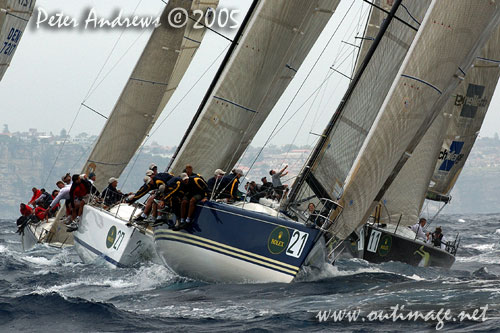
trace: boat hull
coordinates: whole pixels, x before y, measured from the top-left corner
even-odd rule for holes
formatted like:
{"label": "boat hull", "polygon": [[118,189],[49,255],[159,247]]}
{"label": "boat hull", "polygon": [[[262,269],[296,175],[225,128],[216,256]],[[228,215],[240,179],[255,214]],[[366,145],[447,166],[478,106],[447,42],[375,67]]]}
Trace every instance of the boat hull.
{"label": "boat hull", "polygon": [[[346,246],[353,255],[373,263],[381,263],[391,261],[399,261],[414,266],[422,266],[427,267],[431,266],[449,268],[455,263],[455,256],[442,249],[418,240],[411,239],[389,231],[366,224],[363,228],[363,234],[357,242],[346,243]],[[360,241],[363,245],[361,247]]]}
{"label": "boat hull", "polygon": [[130,217],[134,210],[132,206],[122,205],[114,209],[114,213],[87,205],[84,208],[78,230],[74,232],[74,238],[75,248],[78,254],[84,263],[92,263],[98,261],[104,261],[108,266],[115,267],[127,267],[142,262],[155,259],[153,239],[153,234],[151,230],[145,230],[132,227],[126,225],[128,220],[124,220],[124,216]]}
{"label": "boat hull", "polygon": [[24,232],[21,236],[21,240],[23,251],[28,251],[34,248],[36,244],[41,243],[46,244],[53,247],[61,248],[71,246],[73,246],[73,240],[71,235],[61,241],[53,241],[54,232],[57,232],[57,229],[61,227],[57,225],[55,218],[51,218],[47,221],[41,221],[37,223],[30,223],[24,228]]}
{"label": "boat hull", "polygon": [[154,233],[155,246],[158,254],[168,268],[180,275],[199,280],[211,282],[234,282],[239,283],[262,282],[291,282],[297,274],[317,241],[320,232],[316,229],[307,227],[303,225],[265,214],[230,205],[212,202],[208,202],[201,206],[197,207],[195,218],[193,223],[183,230],[179,231],[170,230],[167,225],[156,227]]}

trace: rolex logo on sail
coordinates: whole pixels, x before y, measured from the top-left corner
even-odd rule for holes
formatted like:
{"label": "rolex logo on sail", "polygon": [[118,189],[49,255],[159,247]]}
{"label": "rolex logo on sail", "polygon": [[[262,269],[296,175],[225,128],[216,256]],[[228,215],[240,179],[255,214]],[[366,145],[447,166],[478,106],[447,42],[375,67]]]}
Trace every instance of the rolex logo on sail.
{"label": "rolex logo on sail", "polygon": [[288,229],[287,229],[283,227],[276,227],[271,233],[268,240],[268,247],[269,251],[273,254],[279,254],[284,251],[287,247],[289,242],[290,237]]}
{"label": "rolex logo on sail", "polygon": [[455,106],[462,106],[461,117],[474,118],[478,108],[481,107],[486,107],[488,103],[487,99],[483,97],[485,87],[480,85],[469,84],[467,91],[466,96],[461,95],[457,95],[455,99]]}

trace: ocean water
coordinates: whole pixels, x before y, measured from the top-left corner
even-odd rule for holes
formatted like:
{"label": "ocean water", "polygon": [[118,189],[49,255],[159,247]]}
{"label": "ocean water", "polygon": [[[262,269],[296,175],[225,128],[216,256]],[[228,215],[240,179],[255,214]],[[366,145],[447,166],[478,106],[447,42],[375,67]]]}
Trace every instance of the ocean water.
{"label": "ocean water", "polygon": [[[354,259],[339,260],[335,266],[326,266],[319,276],[305,278],[301,281],[289,284],[208,284],[176,276],[161,265],[146,263],[136,267],[123,269],[111,269],[101,264],[87,265],[81,263],[75,251],[71,248],[62,250],[40,245],[30,252],[22,253],[14,220],[0,220],[0,332],[65,332],[69,331],[108,332],[129,331],[138,332],[195,331],[209,332],[264,331],[400,332],[404,330],[415,332],[441,331],[474,332],[500,332],[500,214],[462,216],[448,215],[433,223],[443,227],[445,235],[451,238],[459,231],[462,237],[462,244],[452,269],[414,267],[394,262],[377,265]],[[334,311],[360,311],[357,320],[334,318]],[[405,315],[409,311],[419,311],[428,318],[394,320],[397,314]],[[431,316],[441,311],[441,319],[445,311],[449,311],[450,320],[440,320]],[[471,315],[477,309],[475,317],[461,321],[460,311]],[[320,322],[319,311],[328,319]],[[382,310],[387,316],[378,320]]]}

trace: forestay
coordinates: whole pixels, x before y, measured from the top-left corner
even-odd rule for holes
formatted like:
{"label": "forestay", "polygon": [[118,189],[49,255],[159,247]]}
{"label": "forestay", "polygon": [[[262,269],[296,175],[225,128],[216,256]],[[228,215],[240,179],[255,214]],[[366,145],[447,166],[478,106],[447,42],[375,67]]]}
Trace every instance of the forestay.
{"label": "forestay", "polygon": [[441,0],[433,1],[412,46],[375,122],[350,172],[341,202],[345,205],[342,214],[330,231],[339,239],[344,239],[354,230],[365,222],[376,203],[380,200],[437,116],[460,82],[463,75],[470,67],[478,52],[498,25],[500,17],[499,4],[488,0],[472,1]]}
{"label": "forestay", "polygon": [[339,0],[260,0],[248,23],[245,28],[236,48],[209,97],[194,125],[180,149],[172,165],[173,172],[178,173],[188,164],[192,164],[197,172],[208,177],[218,168],[228,171],[239,159],[296,73],[311,48],[332,15],[338,4]]}
{"label": "forestay", "polygon": [[21,38],[24,33],[35,6],[36,0],[0,0],[0,81],[1,81],[19,45]]}
{"label": "forestay", "polygon": [[447,130],[445,139],[440,146],[441,151],[438,157],[427,198],[435,200],[448,200],[450,192],[457,180],[475,142],[489,106],[499,78],[500,72],[500,30],[497,31],[488,42],[476,60],[473,67],[467,73],[465,80],[460,85],[452,99],[448,102],[445,111],[451,115],[451,123]]}
{"label": "forestay", "polygon": [[182,28],[175,28],[169,25],[169,13],[176,8],[183,8],[190,12],[197,9],[202,9],[206,14],[208,8],[215,9],[219,0],[200,1],[170,0],[161,16],[161,25],[154,30],[123,91],[102,131],[98,140],[84,168],[84,172],[94,171],[97,176],[96,187],[102,190],[110,177],[119,177],[141,144],[152,127],[180,82],[203,38],[206,29],[194,29],[194,21],[188,19],[188,24]]}
{"label": "forestay", "polygon": [[[320,142],[315,150],[320,151],[317,157],[313,155],[307,165],[311,168],[302,173],[309,186],[301,185],[297,197],[292,199],[299,201],[315,194],[321,196],[325,196],[314,189],[309,189],[316,183],[321,184],[327,194],[334,199],[340,197],[349,171],[374,121],[392,84],[416,34],[415,30],[393,18],[387,28],[365,69],[349,97],[344,97],[345,104],[339,106],[331,121],[331,131],[325,130],[323,135],[330,133],[325,142]],[[431,1],[414,0],[405,2],[406,10],[401,5],[396,12],[396,16],[418,28],[418,24],[413,19],[422,20]],[[379,32],[381,24],[387,18],[385,14],[381,15],[379,9],[374,8],[370,16],[358,62],[365,61],[366,51],[373,43]],[[384,9],[389,7],[384,0]]]}

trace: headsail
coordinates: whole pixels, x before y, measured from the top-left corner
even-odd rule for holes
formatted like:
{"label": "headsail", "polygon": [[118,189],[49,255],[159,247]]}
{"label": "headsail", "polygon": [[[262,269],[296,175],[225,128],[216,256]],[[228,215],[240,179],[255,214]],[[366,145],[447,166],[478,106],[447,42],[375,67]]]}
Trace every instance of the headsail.
{"label": "headsail", "polygon": [[133,72],[111,114],[84,168],[84,173],[94,169],[97,176],[96,187],[102,189],[110,177],[119,177],[143,141],[162,111],[178,85],[200,44],[206,29],[193,29],[195,22],[190,19],[184,28],[175,28],[170,26],[168,18],[171,11],[177,8],[183,8],[189,12],[200,9],[206,12],[208,8],[215,8],[219,0],[200,1],[170,0],[161,17],[161,25],[154,30]]}
{"label": "headsail", "polygon": [[365,222],[375,203],[380,200],[439,113],[471,65],[477,54],[500,22],[500,4],[486,0],[470,1],[434,0],[431,5],[395,81],[350,173],[342,199],[344,210],[331,230],[337,238],[344,239],[355,229]]}
{"label": "headsail", "polygon": [[[356,77],[330,122],[323,133],[324,139],[317,144],[314,151],[300,177],[294,185],[292,191],[291,201],[299,202],[304,198],[312,196],[338,198],[341,194],[349,171],[378,113],[416,34],[415,30],[395,19],[387,20],[386,15],[379,15],[380,10],[373,8],[366,31],[358,62]],[[414,0],[405,2],[407,11],[401,7],[394,7],[396,16],[407,22],[413,22],[412,17],[422,20],[431,1]],[[359,73],[360,63],[367,61],[366,56],[369,52],[365,50],[371,46],[375,47],[364,71]],[[383,24],[383,30],[378,34]]]}
{"label": "headsail", "polygon": [[209,90],[205,104],[200,106],[201,111],[186,139],[180,147],[172,166],[174,172],[180,172],[187,163],[193,164],[198,173],[209,176],[217,168],[227,169],[232,167],[239,159],[261,126],[290,82],[338,5],[339,0],[260,0],[250,19],[240,39],[236,41],[238,45],[213,90]]}
{"label": "headsail", "polygon": [[37,0],[28,0],[24,1],[14,0],[0,0],[0,81],[1,81],[12,59],[26,28],[33,11],[36,1]]}
{"label": "headsail", "polygon": [[448,103],[446,112],[451,115],[451,123],[446,133],[432,178],[427,197],[428,199],[441,201],[448,200],[451,190],[455,184],[476,140],[487,111],[500,75],[500,30],[498,30],[488,42],[476,60],[473,67],[468,71],[464,82],[460,85],[452,99]]}
{"label": "headsail", "polygon": [[[500,74],[500,28],[490,39],[475,62],[474,66],[468,71],[465,79],[447,102],[445,107],[426,134],[385,195],[382,201],[381,223],[397,223],[401,217],[400,226],[407,226],[417,222],[430,183],[430,189],[442,187],[447,182],[451,189],[461,170],[476,138],[485,115]],[[442,201],[448,200],[445,196],[449,192],[432,192],[427,196]],[[467,143],[466,147],[460,147],[464,150],[456,154],[449,150],[450,145],[457,146],[461,142]],[[481,96],[475,96],[476,89],[469,91],[469,87],[481,87]]]}
{"label": "headsail", "polygon": [[401,170],[381,201],[381,211],[380,222],[385,223],[398,224],[401,226],[409,226],[415,224],[418,220],[420,212],[422,208],[430,179],[434,170],[433,168],[437,157],[450,119],[442,111],[435,120],[418,145],[411,157]]}

